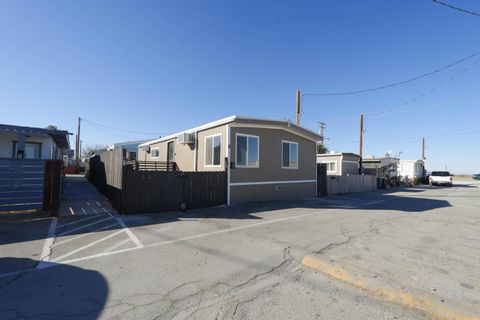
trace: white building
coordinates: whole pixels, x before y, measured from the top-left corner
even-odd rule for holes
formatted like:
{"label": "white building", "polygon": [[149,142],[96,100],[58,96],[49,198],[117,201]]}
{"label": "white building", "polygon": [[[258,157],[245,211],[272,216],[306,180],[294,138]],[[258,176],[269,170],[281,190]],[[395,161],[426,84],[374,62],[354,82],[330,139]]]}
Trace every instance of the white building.
{"label": "white building", "polygon": [[400,160],[398,167],[398,176],[399,176],[403,179],[417,179],[425,177],[425,166],[424,161],[420,160]]}
{"label": "white building", "polygon": [[47,129],[0,124],[0,158],[7,159],[63,159],[63,155],[68,155],[70,149],[69,138],[70,133],[63,130],[58,130],[52,127]]}

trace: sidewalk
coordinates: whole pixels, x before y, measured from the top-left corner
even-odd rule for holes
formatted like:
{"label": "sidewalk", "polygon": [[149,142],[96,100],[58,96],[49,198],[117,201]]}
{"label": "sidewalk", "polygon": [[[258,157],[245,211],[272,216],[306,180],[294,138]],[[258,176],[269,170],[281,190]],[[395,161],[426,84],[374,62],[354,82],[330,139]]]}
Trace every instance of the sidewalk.
{"label": "sidewalk", "polygon": [[61,206],[60,205],[59,216],[85,215],[98,214],[104,214],[106,213],[112,215],[118,213],[111,205],[107,198],[98,192],[96,188],[91,184],[88,181],[83,175],[66,175],[64,182],[64,188]]}

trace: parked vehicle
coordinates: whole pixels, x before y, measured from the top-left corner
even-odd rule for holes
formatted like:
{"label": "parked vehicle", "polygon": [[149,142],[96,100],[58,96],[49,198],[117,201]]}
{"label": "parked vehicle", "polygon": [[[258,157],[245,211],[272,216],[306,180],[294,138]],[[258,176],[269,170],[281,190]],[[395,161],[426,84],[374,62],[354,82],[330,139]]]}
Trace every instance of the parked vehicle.
{"label": "parked vehicle", "polygon": [[451,186],[453,184],[452,179],[452,175],[447,171],[432,171],[429,177],[429,184],[432,185],[449,185]]}
{"label": "parked vehicle", "polygon": [[472,178],[478,180],[480,180],[480,173],[478,174],[476,174],[472,175]]}

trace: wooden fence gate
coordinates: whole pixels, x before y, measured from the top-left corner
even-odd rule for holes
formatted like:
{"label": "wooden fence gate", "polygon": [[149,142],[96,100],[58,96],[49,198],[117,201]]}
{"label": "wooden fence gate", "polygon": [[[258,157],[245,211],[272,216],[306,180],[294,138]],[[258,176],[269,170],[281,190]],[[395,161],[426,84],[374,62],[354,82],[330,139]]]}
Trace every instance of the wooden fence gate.
{"label": "wooden fence gate", "polygon": [[62,160],[56,160],[18,159],[0,159],[0,212],[18,212],[34,210],[45,210],[54,213],[59,209],[61,199],[62,185]]}
{"label": "wooden fence gate", "polygon": [[326,196],[328,192],[327,191],[327,169],[326,164],[317,164],[317,197],[324,196]]}

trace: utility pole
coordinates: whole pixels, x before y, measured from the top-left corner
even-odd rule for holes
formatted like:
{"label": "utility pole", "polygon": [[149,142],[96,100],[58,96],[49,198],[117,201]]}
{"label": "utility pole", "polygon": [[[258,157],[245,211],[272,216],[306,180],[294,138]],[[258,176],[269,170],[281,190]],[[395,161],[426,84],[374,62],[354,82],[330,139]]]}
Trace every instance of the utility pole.
{"label": "utility pole", "polygon": [[80,160],[80,151],[81,153],[80,147],[81,149],[80,142],[80,135],[81,119],[79,116],[78,119],[77,133],[76,142],[76,159],[77,165],[79,164]]}
{"label": "utility pole", "polygon": [[300,125],[300,115],[301,109],[300,102],[301,94],[300,90],[297,90],[296,93],[296,125]]}
{"label": "utility pole", "polygon": [[422,158],[421,158],[423,162],[425,159],[425,137],[423,137],[422,140]]}
{"label": "utility pole", "polygon": [[323,137],[324,137],[324,132],[326,125],[325,123],[321,122],[317,122],[319,125],[319,135]]}
{"label": "utility pole", "polygon": [[360,137],[359,154],[360,158],[359,163],[359,174],[362,174],[362,169],[363,151],[363,114],[360,114]]}

